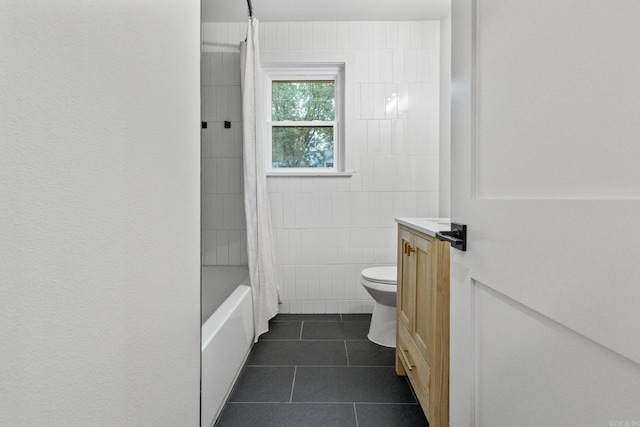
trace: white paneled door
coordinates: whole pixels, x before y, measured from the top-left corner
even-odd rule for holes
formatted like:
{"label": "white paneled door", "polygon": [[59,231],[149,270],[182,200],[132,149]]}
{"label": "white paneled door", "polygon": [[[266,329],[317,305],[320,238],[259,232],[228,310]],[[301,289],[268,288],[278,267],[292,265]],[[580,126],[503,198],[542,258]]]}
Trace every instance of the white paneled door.
{"label": "white paneled door", "polygon": [[468,224],[468,252],[451,251],[451,425],[488,427],[513,426],[640,426],[640,49],[640,2],[634,0],[605,1],[601,0],[455,0],[452,17],[452,220]]}

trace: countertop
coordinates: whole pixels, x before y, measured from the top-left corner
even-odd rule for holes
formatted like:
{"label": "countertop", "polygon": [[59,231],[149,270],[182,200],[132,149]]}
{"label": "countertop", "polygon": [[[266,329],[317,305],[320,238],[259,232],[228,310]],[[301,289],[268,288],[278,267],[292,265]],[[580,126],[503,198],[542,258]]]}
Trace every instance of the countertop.
{"label": "countertop", "polygon": [[450,219],[446,218],[400,218],[396,217],[395,220],[398,223],[431,236],[435,237],[436,233],[442,231],[450,231]]}

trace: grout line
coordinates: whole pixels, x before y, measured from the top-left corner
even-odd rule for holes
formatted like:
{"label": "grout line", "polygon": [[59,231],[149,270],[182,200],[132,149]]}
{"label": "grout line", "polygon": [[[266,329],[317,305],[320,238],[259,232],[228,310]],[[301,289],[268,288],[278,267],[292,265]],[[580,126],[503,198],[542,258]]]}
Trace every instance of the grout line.
{"label": "grout line", "polygon": [[348,353],[347,344],[347,340],[344,340],[344,345],[346,357],[347,363],[348,368],[350,365]]}
{"label": "grout line", "polygon": [[353,404],[353,406],[355,417],[356,423],[356,427],[359,427],[358,418],[357,410],[355,401]]}
{"label": "grout line", "polygon": [[294,390],[296,377],[297,371],[297,366],[295,366],[294,371],[294,373],[293,378],[291,391],[289,403],[292,403],[292,401]]}
{"label": "grout line", "polygon": [[301,321],[300,331],[299,340],[302,340],[303,329],[304,325],[304,321]]}

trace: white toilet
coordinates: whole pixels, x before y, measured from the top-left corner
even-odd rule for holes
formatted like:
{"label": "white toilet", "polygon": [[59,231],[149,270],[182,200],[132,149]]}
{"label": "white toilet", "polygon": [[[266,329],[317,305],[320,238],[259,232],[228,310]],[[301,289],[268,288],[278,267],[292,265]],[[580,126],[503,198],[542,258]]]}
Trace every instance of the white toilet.
{"label": "white toilet", "polygon": [[396,301],[397,279],[397,266],[383,266],[368,268],[361,272],[361,283],[375,301],[372,316],[368,337],[369,340],[377,344],[388,347],[396,347]]}

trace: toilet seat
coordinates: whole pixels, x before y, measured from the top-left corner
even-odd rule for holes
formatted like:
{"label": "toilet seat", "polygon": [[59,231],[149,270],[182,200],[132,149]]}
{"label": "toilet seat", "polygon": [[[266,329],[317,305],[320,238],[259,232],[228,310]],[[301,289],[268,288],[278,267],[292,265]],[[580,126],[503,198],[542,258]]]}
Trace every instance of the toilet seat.
{"label": "toilet seat", "polygon": [[365,269],[361,273],[363,279],[369,282],[382,284],[389,285],[397,285],[397,266],[383,266],[381,267],[373,267]]}

